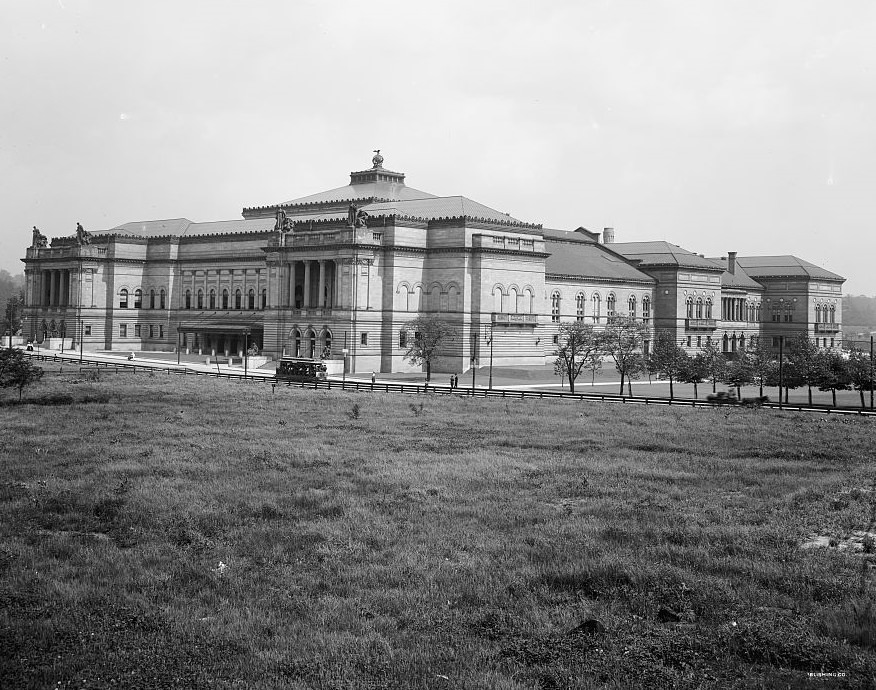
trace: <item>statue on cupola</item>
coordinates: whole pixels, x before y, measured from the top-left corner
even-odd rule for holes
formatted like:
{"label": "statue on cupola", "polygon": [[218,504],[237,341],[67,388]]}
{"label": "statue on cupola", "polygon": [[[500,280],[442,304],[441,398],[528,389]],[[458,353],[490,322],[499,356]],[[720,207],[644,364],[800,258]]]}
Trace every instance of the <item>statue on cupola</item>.
{"label": "statue on cupola", "polygon": [[377,169],[378,168],[382,168],[382,166],[384,159],[380,154],[380,149],[374,150],[375,156],[372,158],[373,168]]}

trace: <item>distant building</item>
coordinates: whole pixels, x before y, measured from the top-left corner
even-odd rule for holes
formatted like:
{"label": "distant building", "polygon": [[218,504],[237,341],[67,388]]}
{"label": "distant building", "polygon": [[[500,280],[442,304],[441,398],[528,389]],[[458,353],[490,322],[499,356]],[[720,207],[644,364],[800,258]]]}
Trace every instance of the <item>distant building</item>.
{"label": "distant building", "polygon": [[403,357],[411,336],[402,326],[420,313],[438,314],[458,326],[458,335],[434,369],[459,372],[485,356],[487,338],[492,337],[493,362],[506,365],[550,363],[559,322],[574,320],[603,325],[615,315],[633,316],[654,329],[671,329],[680,344],[693,350],[715,341],[728,353],[746,348],[755,338],[807,333],[823,347],[840,346],[842,277],[795,257],[728,256],[711,260],[666,242],[614,242],[614,229],[561,231],[527,223],[462,196],[441,197],[406,186],[404,174],[385,169],[379,152],[369,169],[351,173],[349,185],[286,202],[243,209],[241,219],[201,223],[180,219],[130,222],[106,230],[51,239],[51,243],[36,229],[25,258],[26,299],[24,332],[39,342],[54,335],[89,350],[171,350],[178,347],[190,352],[238,354],[253,343],[267,356],[293,355],[344,359],[347,371],[405,371],[413,368]]}

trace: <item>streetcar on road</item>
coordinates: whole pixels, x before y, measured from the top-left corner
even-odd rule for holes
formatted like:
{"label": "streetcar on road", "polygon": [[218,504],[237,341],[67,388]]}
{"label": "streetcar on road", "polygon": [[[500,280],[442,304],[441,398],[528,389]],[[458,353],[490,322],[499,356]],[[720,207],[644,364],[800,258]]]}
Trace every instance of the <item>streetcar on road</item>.
{"label": "streetcar on road", "polygon": [[327,367],[321,360],[308,358],[290,357],[282,357],[279,361],[276,370],[276,378],[278,381],[301,382],[325,381],[327,377]]}

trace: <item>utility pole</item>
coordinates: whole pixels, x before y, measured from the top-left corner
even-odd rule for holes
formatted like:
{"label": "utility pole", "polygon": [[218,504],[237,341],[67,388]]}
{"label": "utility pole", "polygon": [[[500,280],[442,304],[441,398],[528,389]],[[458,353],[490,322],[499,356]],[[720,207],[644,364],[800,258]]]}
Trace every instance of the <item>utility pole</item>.
{"label": "utility pole", "polygon": [[245,339],[244,358],[244,375],[245,379],[247,378],[248,366],[248,337],[250,332],[247,328],[244,332]]}
{"label": "utility pole", "polygon": [[784,336],[779,336],[779,405],[780,409],[782,408],[783,380],[783,346]]}
{"label": "utility pole", "polygon": [[490,333],[488,341],[490,345],[490,355],[489,374],[488,389],[492,391],[493,385],[493,341],[494,339],[493,326],[491,322],[490,327]]}
{"label": "utility pole", "polygon": [[470,361],[471,361],[472,375],[472,397],[475,393],[477,361],[478,361],[477,354],[478,339],[476,331],[472,340],[472,351]]}
{"label": "utility pole", "polygon": [[874,336],[871,334],[870,341],[870,409],[874,410]]}
{"label": "utility pole", "polygon": [[81,251],[83,250],[81,244],[78,248],[78,261],[79,265],[78,288],[77,311],[77,317],[80,343],[79,344],[79,360],[80,366],[83,362],[83,355],[84,325],[82,321],[82,292],[83,272]]}

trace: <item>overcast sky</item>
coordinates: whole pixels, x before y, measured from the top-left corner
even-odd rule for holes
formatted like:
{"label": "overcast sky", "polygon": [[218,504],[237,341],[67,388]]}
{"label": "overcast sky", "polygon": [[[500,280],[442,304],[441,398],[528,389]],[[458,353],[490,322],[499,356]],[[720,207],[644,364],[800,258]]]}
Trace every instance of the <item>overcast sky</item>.
{"label": "overcast sky", "polygon": [[874,222],[876,208],[876,2],[692,0],[522,2],[245,1],[0,0],[0,164],[3,223],[0,227],[0,267],[19,274],[34,224],[50,237],[73,234],[77,221],[92,232],[135,220],[185,217],[196,222],[237,218],[243,206],[266,205],[348,184],[350,171],[369,167],[373,149],[380,148],[387,168],[407,173],[407,184],[438,195],[462,194],[526,221],[560,229],[615,227],[618,242],[664,239],[706,256],[791,253],[847,276],[846,293],[876,295]]}

